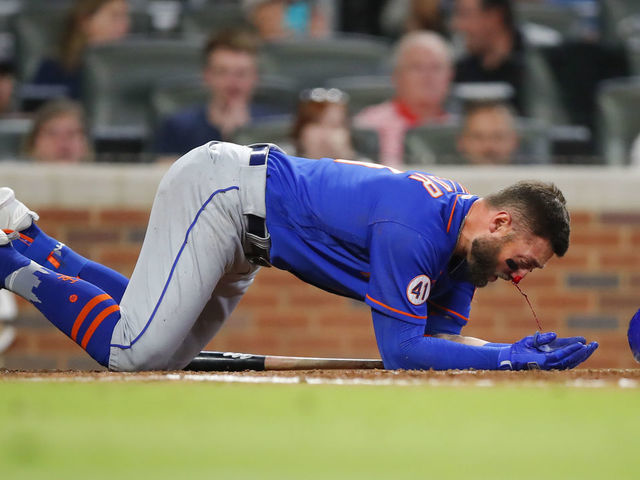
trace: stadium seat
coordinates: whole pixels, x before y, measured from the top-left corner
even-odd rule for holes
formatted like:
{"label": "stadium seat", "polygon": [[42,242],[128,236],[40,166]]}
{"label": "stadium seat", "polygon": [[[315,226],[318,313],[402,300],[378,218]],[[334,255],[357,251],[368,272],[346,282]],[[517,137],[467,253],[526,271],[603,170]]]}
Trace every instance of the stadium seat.
{"label": "stadium seat", "polygon": [[456,121],[449,124],[416,127],[408,130],[405,136],[404,143],[405,150],[404,161],[407,165],[426,165],[440,163],[446,164],[453,163],[459,163],[456,148],[456,141],[461,129],[459,122]]}
{"label": "stadium seat", "polygon": [[56,53],[55,49],[62,31],[65,15],[71,2],[40,2],[39,8],[32,2],[28,2],[23,6],[23,10],[14,17],[12,24],[15,40],[18,78],[24,81],[30,80],[34,75],[42,58]]}
{"label": "stadium seat", "polygon": [[192,7],[187,9],[183,13],[180,24],[180,31],[186,36],[193,36],[202,38],[222,29],[233,27],[251,27],[246,19],[240,2],[216,4],[212,2],[207,3],[205,2],[201,7],[197,8]]}
{"label": "stadium seat", "polygon": [[548,124],[557,125],[565,125],[570,123],[569,115],[563,103],[557,81],[544,55],[544,49],[529,47],[526,52],[525,57],[524,102],[524,114]]}
{"label": "stadium seat", "polygon": [[566,37],[571,35],[573,31],[577,26],[576,22],[577,18],[576,10],[570,5],[562,5],[544,2],[514,2],[515,12],[518,23],[531,23],[544,26],[550,28]]}
{"label": "stadium seat", "polygon": [[640,75],[640,34],[637,36],[635,36],[628,39],[626,41],[627,52],[630,70],[632,75]]}
{"label": "stadium seat", "polygon": [[379,162],[379,139],[377,131],[369,129],[359,128],[352,128],[351,131],[353,146],[358,155],[370,161],[375,162]]}
{"label": "stadium seat", "polygon": [[254,143],[274,143],[284,147],[291,142],[290,136],[292,124],[291,116],[283,116],[276,119],[254,123],[236,132],[232,141],[239,144],[246,145]]}
{"label": "stadium seat", "polygon": [[[21,10],[13,20],[13,30],[16,41],[16,52],[18,75],[19,79],[26,81],[31,79],[35,73],[41,59],[46,56],[55,55],[68,10],[72,4],[71,0],[61,0],[57,1],[45,0],[25,0]],[[132,20],[131,30],[133,34],[149,34],[151,22],[148,12],[143,7],[143,2],[132,2],[131,16]]]}
{"label": "stadium seat", "polygon": [[[151,98],[151,117],[154,124],[166,116],[193,105],[206,103],[208,96],[208,89],[202,84],[201,74],[187,76],[183,75],[170,78],[155,85]],[[267,107],[274,111],[278,111],[284,114],[290,114],[294,111],[298,93],[292,81],[282,77],[263,75],[260,80],[254,95],[254,103]]]}
{"label": "stadium seat", "polygon": [[599,134],[599,146],[607,164],[614,165],[629,165],[629,155],[631,146],[634,140],[640,132],[640,117],[638,113],[640,109],[640,77],[603,81],[597,95]]}
{"label": "stadium seat", "polygon": [[149,104],[154,85],[163,80],[179,73],[195,75],[200,71],[200,42],[177,40],[133,39],[94,48],[87,53],[83,71],[83,90],[84,102],[92,128],[100,133],[116,127],[121,132],[139,131],[144,137],[149,131]]}
{"label": "stadium seat", "polygon": [[26,136],[30,130],[32,125],[32,120],[24,118],[16,119],[0,119],[0,160],[16,160],[22,156],[22,147]]}
{"label": "stadium seat", "polygon": [[[418,127],[409,130],[405,137],[405,163],[410,164],[466,164],[465,160],[459,154],[456,147],[457,139],[461,132],[461,124],[458,120],[445,125],[430,125]],[[540,122],[527,119],[519,118],[517,122],[517,128],[520,139],[520,146],[514,158],[513,164],[545,164],[550,162],[550,155],[551,147],[548,129]]]}
{"label": "stadium seat", "polygon": [[345,35],[327,39],[299,39],[269,43],[264,46],[261,53],[261,64],[265,73],[285,76],[295,80],[300,88],[311,88],[319,86],[325,86],[327,81],[332,78],[355,75],[375,75],[389,72],[388,62],[390,54],[390,47],[386,42],[377,38],[362,36],[349,36]]}
{"label": "stadium seat", "polygon": [[547,164],[551,163],[551,155],[552,145],[549,127],[544,123],[535,119],[519,118],[517,121],[517,129],[520,140],[520,145],[518,149],[514,163],[531,165],[534,164]]}
{"label": "stadium seat", "polygon": [[349,109],[352,114],[356,114],[366,107],[380,103],[390,99],[394,93],[394,88],[392,82],[391,77],[387,75],[373,75],[369,76],[361,75],[335,78],[327,80],[326,86],[332,88],[337,88],[343,91],[349,95]]}
{"label": "stadium seat", "polygon": [[602,40],[609,44],[623,44],[625,40],[640,33],[640,0],[608,0],[599,2],[601,11],[600,16],[601,20]]}

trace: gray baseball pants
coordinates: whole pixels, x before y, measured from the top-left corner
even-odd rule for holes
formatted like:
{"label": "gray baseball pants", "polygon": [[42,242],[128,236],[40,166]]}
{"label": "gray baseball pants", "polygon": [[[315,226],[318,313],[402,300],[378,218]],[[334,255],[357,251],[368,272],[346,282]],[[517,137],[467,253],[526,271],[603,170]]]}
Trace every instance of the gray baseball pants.
{"label": "gray baseball pants", "polygon": [[265,218],[265,194],[266,166],[249,166],[250,148],[227,143],[211,142],[189,152],[178,160],[163,177],[154,200],[149,223],[139,258],[120,305],[121,317],[113,332],[109,368],[116,371],[125,371],[184,368],[203,348],[217,332],[252,282],[259,268],[246,259],[243,248],[243,239],[246,232],[246,213]]}

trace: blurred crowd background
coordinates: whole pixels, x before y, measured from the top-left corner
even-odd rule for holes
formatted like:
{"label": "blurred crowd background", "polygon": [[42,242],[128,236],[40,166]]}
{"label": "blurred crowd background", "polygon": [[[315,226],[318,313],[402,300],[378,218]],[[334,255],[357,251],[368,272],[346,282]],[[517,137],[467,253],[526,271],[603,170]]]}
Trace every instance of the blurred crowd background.
{"label": "blurred crowd background", "polygon": [[640,162],[640,52],[640,0],[35,0],[1,0],[0,5],[0,159],[51,162],[147,162],[171,160],[208,140],[221,139],[244,143],[272,141],[291,153],[314,158],[325,156],[362,159],[390,165],[469,164],[585,164],[632,165]]}

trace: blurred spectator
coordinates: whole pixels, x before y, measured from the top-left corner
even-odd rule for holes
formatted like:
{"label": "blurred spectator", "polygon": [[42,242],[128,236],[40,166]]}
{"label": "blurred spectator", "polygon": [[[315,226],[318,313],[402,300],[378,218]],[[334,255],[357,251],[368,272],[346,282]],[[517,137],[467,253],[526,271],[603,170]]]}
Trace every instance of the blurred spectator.
{"label": "blurred spectator", "polygon": [[458,60],[455,67],[455,82],[505,82],[513,86],[515,94],[514,105],[518,111],[522,112],[523,103],[524,55],[524,40],[516,25],[511,0],[456,0],[452,20],[452,26],[455,32],[463,36],[467,54]]}
{"label": "blurred spectator", "polygon": [[26,156],[38,162],[59,163],[79,163],[90,160],[92,156],[86,129],[84,113],[81,105],[73,101],[67,100],[53,100],[43,106],[36,112],[32,129],[27,136],[24,149]]}
{"label": "blurred spectator", "polygon": [[403,163],[404,139],[406,131],[410,128],[430,123],[444,123],[450,118],[444,108],[453,74],[451,55],[447,43],[440,35],[430,32],[413,32],[404,36],[397,45],[393,61],[393,81],[395,89],[395,97],[391,100],[365,109],[355,117],[354,122],[357,127],[374,129],[378,132],[380,144],[380,162],[390,166],[398,166]]}
{"label": "blurred spectator", "polygon": [[341,32],[374,35],[383,35],[383,30],[381,22],[384,19],[382,14],[390,0],[349,0],[347,1],[339,1],[336,6],[337,10],[337,16],[339,23],[338,28]]}
{"label": "blurred spectator", "polygon": [[428,30],[447,36],[447,30],[444,19],[444,6],[441,0],[395,0],[392,2],[388,2],[381,15],[381,23],[386,34],[394,38],[396,38],[407,32],[418,30]]}
{"label": "blurred spectator", "polygon": [[326,37],[329,32],[328,22],[324,13],[316,1],[300,0],[295,1],[285,0],[243,0],[243,5],[248,19],[254,27],[262,40],[271,41],[283,40],[298,35],[303,35],[313,37]]}
{"label": "blurred spectator", "polygon": [[66,91],[66,96],[75,99],[79,99],[81,95],[81,84],[80,67],[84,53],[87,47],[103,44],[121,39],[129,33],[130,23],[129,5],[127,0],[77,0],[68,14],[60,45],[58,58],[46,58],[40,64],[33,80],[34,84],[63,87]]}
{"label": "blurred spectator", "polygon": [[486,101],[488,102],[472,102],[466,108],[462,131],[457,142],[457,149],[467,163],[477,165],[502,164],[510,164],[513,160],[513,156],[519,144],[518,134],[516,130],[515,118],[510,108],[503,103]]}
{"label": "blurred spectator", "polygon": [[0,289],[0,353],[1,353],[8,349],[15,339],[16,333],[15,328],[11,324],[17,315],[17,309],[14,294],[4,289]]}
{"label": "blurred spectator", "polygon": [[13,113],[15,105],[14,104],[14,97],[15,77],[13,65],[10,61],[0,61],[0,117],[9,113]]}
{"label": "blurred spectator", "polygon": [[406,19],[406,27],[407,31],[420,30],[427,30],[434,31],[443,35],[446,33],[442,9],[442,2],[439,0],[411,0],[409,13]]}
{"label": "blurred spectator", "polygon": [[353,159],[355,155],[348,123],[347,98],[346,94],[337,89],[314,88],[303,92],[298,107],[292,133],[296,155],[308,158],[334,158]]}
{"label": "blurred spectator", "polygon": [[172,115],[163,121],[156,135],[155,152],[164,155],[181,155],[198,146],[212,140],[230,140],[237,129],[250,124],[253,120],[263,119],[278,113],[260,106],[250,104],[258,81],[258,72],[257,61],[258,39],[251,33],[240,30],[226,30],[212,36],[207,42],[204,49],[204,60],[203,79],[210,93],[210,98],[208,104],[195,106]]}

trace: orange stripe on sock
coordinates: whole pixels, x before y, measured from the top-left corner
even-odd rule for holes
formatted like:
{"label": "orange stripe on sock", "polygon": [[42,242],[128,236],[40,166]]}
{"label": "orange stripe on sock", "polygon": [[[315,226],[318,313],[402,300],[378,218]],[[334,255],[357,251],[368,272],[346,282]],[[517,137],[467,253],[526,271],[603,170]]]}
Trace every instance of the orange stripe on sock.
{"label": "orange stripe on sock", "polygon": [[110,306],[106,308],[96,317],[87,330],[82,340],[81,346],[85,350],[93,334],[107,316],[114,312],[119,310],[119,305],[115,304]]}
{"label": "orange stripe on sock", "polygon": [[30,244],[31,243],[33,243],[33,238],[30,237],[21,233],[19,234],[20,238],[24,241]]}
{"label": "orange stripe on sock", "polygon": [[85,319],[92,309],[98,304],[107,299],[112,298],[107,294],[102,294],[92,298],[83,308],[78,315],[76,319],[72,328],[71,335],[72,340],[76,341],[77,335],[80,328]]}
{"label": "orange stripe on sock", "polygon": [[49,256],[47,259],[48,262],[56,269],[57,269],[60,267],[60,263],[53,255],[49,255]]}

